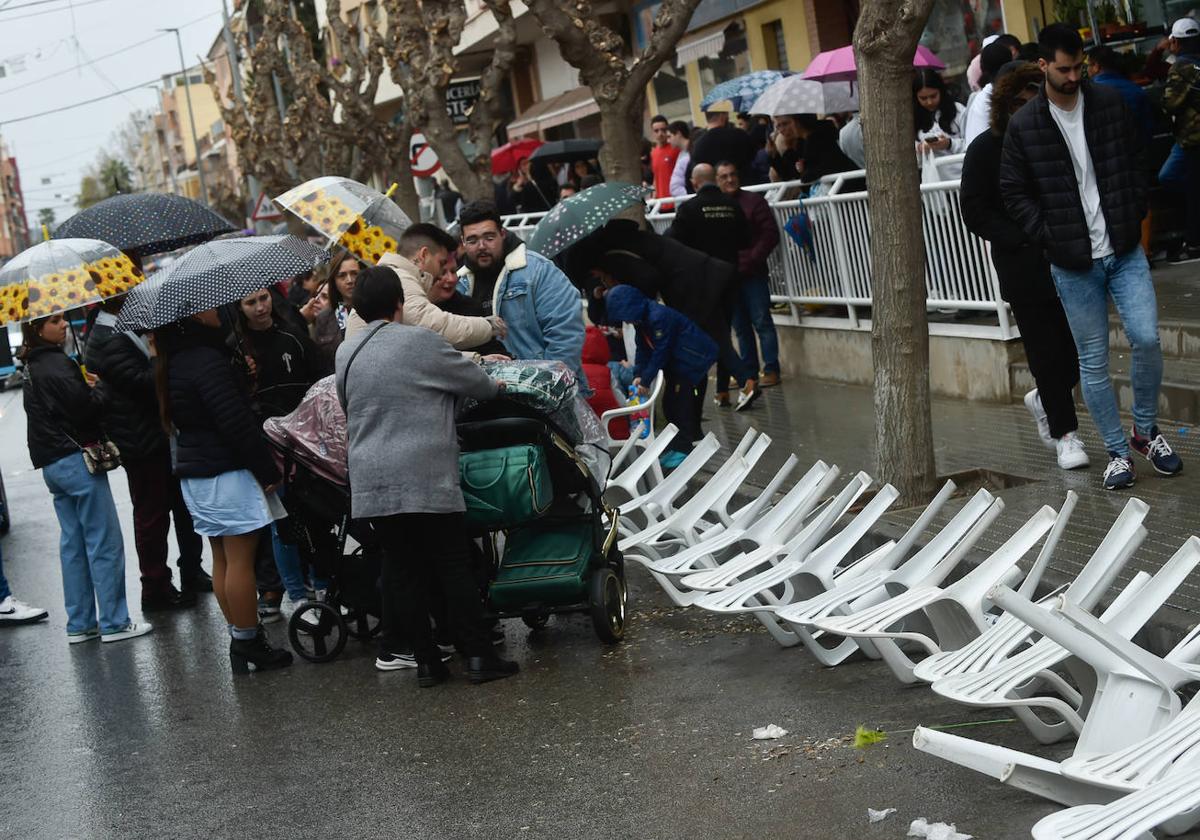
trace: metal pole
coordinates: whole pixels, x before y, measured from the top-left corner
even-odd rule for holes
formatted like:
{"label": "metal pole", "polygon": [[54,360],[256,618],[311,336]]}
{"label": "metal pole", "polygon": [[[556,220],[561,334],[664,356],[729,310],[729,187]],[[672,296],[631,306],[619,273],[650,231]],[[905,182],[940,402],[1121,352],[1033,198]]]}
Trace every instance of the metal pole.
{"label": "metal pole", "polygon": [[166,28],[159,31],[171,32],[175,34],[184,82],[189,119],[195,154],[202,202],[205,206],[209,206],[209,202],[203,165],[197,135],[193,107],[190,92],[190,81],[183,53],[180,33],[178,28]]}
{"label": "metal pole", "polygon": [[[249,118],[245,104],[245,100],[236,45],[230,26],[230,18],[226,0],[222,0],[223,28],[223,35],[226,46],[232,80],[232,85],[236,101]],[[247,186],[252,206],[247,214],[247,219],[251,215],[261,189],[259,182],[255,176],[247,172]],[[267,224],[250,219],[257,233],[266,233]]]}

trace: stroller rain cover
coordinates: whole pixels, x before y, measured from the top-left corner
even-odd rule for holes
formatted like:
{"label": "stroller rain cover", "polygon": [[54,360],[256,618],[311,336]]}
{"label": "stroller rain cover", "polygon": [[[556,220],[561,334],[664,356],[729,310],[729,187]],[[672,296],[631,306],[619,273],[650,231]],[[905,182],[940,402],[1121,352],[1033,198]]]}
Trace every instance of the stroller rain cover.
{"label": "stroller rain cover", "polygon": [[288,415],[266,419],[264,426],[265,433],[276,445],[276,457],[282,467],[283,454],[280,450],[289,451],[292,457],[322,477],[344,486],[349,486],[347,429],[346,418],[338,398],[334,375],[329,375],[313,384],[295,410]]}

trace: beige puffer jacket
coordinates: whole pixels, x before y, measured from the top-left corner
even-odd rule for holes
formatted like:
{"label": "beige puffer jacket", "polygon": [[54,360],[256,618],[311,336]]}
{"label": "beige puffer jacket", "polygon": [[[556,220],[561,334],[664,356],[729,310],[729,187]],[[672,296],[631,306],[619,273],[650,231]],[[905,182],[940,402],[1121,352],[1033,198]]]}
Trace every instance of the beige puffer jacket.
{"label": "beige puffer jacket", "polygon": [[[454,347],[461,350],[480,346],[492,339],[494,331],[492,324],[487,318],[456,315],[443,311],[430,301],[429,295],[434,279],[429,273],[420,270],[412,261],[393,253],[383,255],[378,265],[392,268],[401,279],[404,296],[404,324],[424,327],[440,334]],[[365,328],[367,324],[352,310],[346,324],[346,340]]]}

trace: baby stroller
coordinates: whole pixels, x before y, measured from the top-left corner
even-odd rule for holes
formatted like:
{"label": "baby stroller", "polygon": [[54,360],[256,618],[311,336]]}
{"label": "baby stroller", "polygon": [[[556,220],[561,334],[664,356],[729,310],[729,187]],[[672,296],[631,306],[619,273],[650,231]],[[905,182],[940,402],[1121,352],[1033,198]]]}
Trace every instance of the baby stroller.
{"label": "baby stroller", "polygon": [[593,412],[577,397],[573,374],[558,362],[513,362],[484,365],[489,374],[507,383],[501,398],[470,406],[459,416],[460,478],[467,509],[466,520],[470,535],[481,538],[491,570],[487,591],[487,611],[495,618],[520,617],[531,629],[542,629],[552,613],[588,612],[597,636],[607,644],[622,641],[625,625],[626,588],[623,559],[617,545],[618,513],[602,501],[603,476],[595,476],[597,461],[588,451],[590,439],[603,435]]}
{"label": "baby stroller", "polygon": [[[339,656],[350,638],[369,640],[378,633],[381,610],[379,548],[369,526],[350,519],[350,489],[347,476],[345,418],[338,401],[332,375],[316,382],[293,414],[269,419],[263,426],[284,477],[280,496],[290,516],[276,523],[282,539],[298,546],[304,564],[318,585],[317,599],[303,602],[292,615],[288,627],[289,641],[298,655],[311,662],[329,662]],[[359,545],[350,554],[345,553],[350,537]]]}

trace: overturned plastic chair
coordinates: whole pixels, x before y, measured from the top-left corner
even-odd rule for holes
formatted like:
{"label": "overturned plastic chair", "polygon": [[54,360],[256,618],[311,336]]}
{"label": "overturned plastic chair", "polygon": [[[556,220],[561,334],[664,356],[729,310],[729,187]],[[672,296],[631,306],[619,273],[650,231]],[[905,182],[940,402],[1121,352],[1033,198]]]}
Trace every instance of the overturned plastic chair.
{"label": "overturned plastic chair", "polygon": [[[1006,676],[1012,686],[1039,677],[1054,683],[1058,696],[1020,697],[1021,705],[1041,705],[1054,711],[1074,726],[1079,734],[1072,759],[1063,763],[992,744],[918,726],[912,739],[916,748],[990,776],[1009,785],[1067,805],[1103,801],[1116,795],[1110,782],[1100,785],[1090,775],[1083,762],[1122,751],[1159,731],[1180,713],[1182,704],[1177,692],[1182,685],[1200,680],[1200,670],[1192,662],[1200,652],[1200,632],[1194,631],[1161,660],[1128,641],[1200,563],[1200,540],[1193,535],[1151,579],[1141,572],[1123,591],[1120,601],[1106,610],[1103,622],[1057,595],[1055,608],[1048,611],[1002,586],[991,592],[992,600],[1046,637],[1029,650],[1012,657],[1005,665],[1028,664],[1027,671]],[[1066,658],[1067,651],[1092,673],[1076,681],[1096,686],[1085,697],[1076,692],[1075,705],[1060,698],[1075,690],[1047,670]],[[1054,658],[1037,660],[1038,653],[1050,647],[1050,642],[1062,649]],[[1011,694],[998,696],[994,706],[1012,705]],[[940,693],[941,680],[933,686]]]}
{"label": "overturned plastic chair", "polygon": [[[728,507],[732,499],[762,456],[771,445],[771,438],[765,434],[758,434],[745,451],[734,452],[693,494],[688,500],[660,519],[635,532],[627,534],[620,539],[618,546],[623,553],[638,548],[654,557],[659,557],[699,541],[701,535],[715,528],[723,528],[733,523],[734,515],[729,512]],[[771,484],[774,489],[781,485],[798,461],[793,454],[785,463],[782,474],[777,473]],[[746,506],[751,516],[765,503],[764,493],[759,493],[756,500]],[[755,503],[762,499],[762,505]]]}
{"label": "overturned plastic chair", "polygon": [[[672,424],[668,424],[640,454],[612,477],[605,486],[605,499],[610,505],[618,506],[648,493],[664,480],[659,460],[679,430]],[[616,470],[619,464],[614,456],[612,470]]]}
{"label": "overturned plastic chair", "polygon": [[[988,592],[997,582],[1014,581],[1021,576],[1019,561],[1054,528],[1056,522],[1069,516],[1070,510],[1065,504],[1061,513],[1045,505],[1022,525],[1006,542],[958,581],[945,587],[938,584],[916,586],[879,604],[844,615],[826,617],[812,621],[810,626],[828,633],[858,639],[881,640],[877,644],[886,663],[900,682],[916,682],[913,670],[916,664],[897,643],[913,642],[930,654],[963,646],[988,628]],[[1035,568],[1030,574],[1041,574]]]}
{"label": "overturned plastic chair", "polygon": [[[874,567],[848,579],[839,579],[835,587],[815,597],[777,609],[776,616],[787,623],[802,640],[806,649],[824,666],[838,665],[859,648],[872,659],[885,655],[903,658],[903,653],[890,651],[896,644],[886,640],[877,643],[869,640],[830,636],[812,627],[812,622],[825,617],[849,614],[878,604],[913,587],[940,583],[956,566],[1003,510],[1003,502],[981,488],[930,541],[906,561],[906,555],[956,488],[948,482],[900,541]],[[826,639],[839,638],[833,644],[825,644]]]}
{"label": "overturned plastic chair", "polygon": [[[720,449],[720,443],[711,432],[695,444],[684,460],[666,477],[648,491],[619,504],[620,513],[619,528],[622,534],[634,533],[667,516],[674,512],[676,503],[687,489],[688,484]],[[734,454],[739,454],[749,448],[756,434],[748,433]]]}
{"label": "overturned plastic chair", "polygon": [[1175,773],[1143,789],[1104,804],[1087,804],[1069,808],[1044,818],[1034,825],[1032,832],[1033,840],[1155,840],[1151,830],[1162,825],[1169,834],[1182,833],[1198,820],[1196,813],[1200,806],[1200,774],[1193,769]]}

